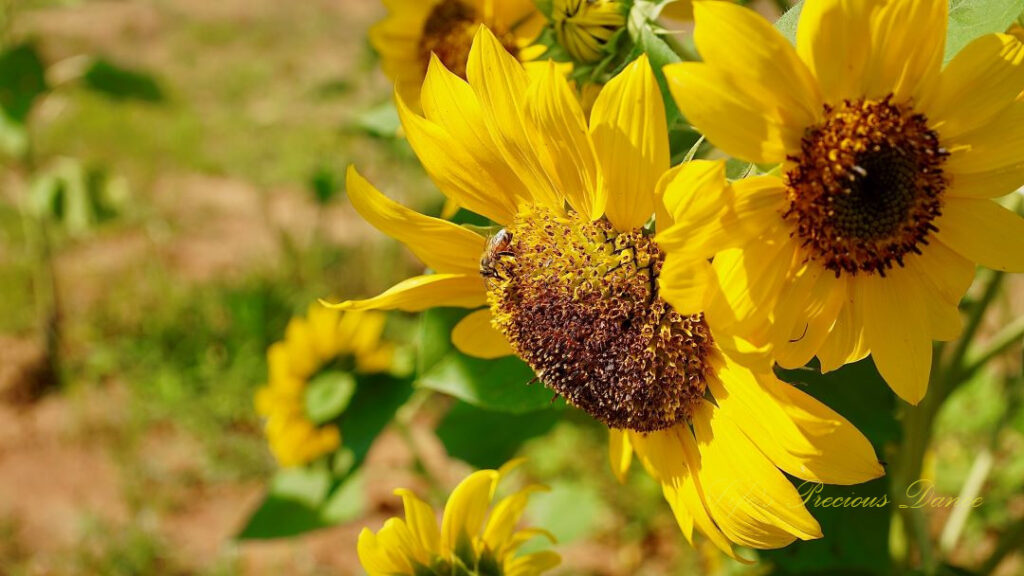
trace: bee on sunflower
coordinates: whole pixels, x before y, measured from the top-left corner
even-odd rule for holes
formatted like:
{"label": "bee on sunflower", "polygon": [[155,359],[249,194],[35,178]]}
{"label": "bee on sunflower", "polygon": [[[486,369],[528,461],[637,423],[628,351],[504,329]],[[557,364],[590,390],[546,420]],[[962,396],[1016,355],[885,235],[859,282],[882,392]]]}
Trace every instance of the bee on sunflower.
{"label": "bee on sunflower", "polygon": [[309,309],[307,316],[293,318],[287,327],[284,339],[272,345],[267,352],[269,379],[267,385],[257,391],[255,398],[256,411],[265,419],[265,431],[270,449],[278,463],[284,467],[302,466],[337,450],[342,441],[339,427],[329,422],[338,414],[316,414],[315,410],[324,407],[318,402],[309,403],[310,392],[318,387],[318,383],[337,393],[353,395],[356,384],[353,374],[372,374],[386,372],[391,368],[394,346],[380,340],[387,316],[374,312],[357,312],[343,313],[314,303]]}
{"label": "bee on sunflower", "polygon": [[716,209],[716,200],[731,192],[721,162],[691,162],[671,170],[665,107],[651,66],[643,55],[601,89],[588,122],[564,78],[551,63],[544,73],[528,74],[487,28],[480,28],[468,60],[467,82],[433,59],[422,89],[423,116],[413,111],[397,91],[397,105],[409,142],[440,189],[451,199],[501,226],[490,238],[450,222],[421,215],[387,198],[350,167],[347,190],[353,206],[371,224],[406,245],[435,273],[404,280],[376,297],[337,304],[344,310],[398,309],[415,312],[439,306],[475,309],[452,330],[453,344],[466,354],[487,359],[515,354],[527,362],[544,384],[610,428],[612,469],[622,478],[635,454],[662,488],[687,539],[696,528],[734,558],[733,544],[768,549],[822,536],[819,527],[782,471],[815,482],[855,484],[884,474],[868,440],[845,419],[806,394],[777,380],[763,360],[753,370],[736,361],[750,350],[706,319],[702,307],[709,297],[711,268],[705,260],[678,260],[670,267],[655,227],[670,229],[682,216]]}
{"label": "bee on sunflower", "polygon": [[370,41],[381,57],[381,64],[385,73],[405,95],[416,96],[433,53],[450,69],[461,77],[465,75],[466,64],[472,40],[479,25],[485,25],[499,37],[504,48],[521,61],[528,61],[544,52],[544,47],[533,45],[544,25],[544,19],[532,0],[382,0],[388,11],[387,17],[370,29]]}
{"label": "bee on sunflower", "polygon": [[[664,69],[682,113],[708,140],[732,156],[755,163],[781,163],[782,177],[764,176],[737,183],[725,217],[698,221],[690,213],[677,222],[679,236],[717,237],[714,272],[723,297],[708,309],[709,317],[737,328],[758,344],[772,344],[779,365],[795,369],[817,356],[824,372],[872,355],[882,376],[900,397],[916,405],[926,393],[932,361],[932,340],[954,340],[962,327],[957,305],[973,281],[976,263],[997,270],[1024,271],[1024,219],[992,200],[1024,185],[1024,43],[1008,34],[988,34],[973,41],[942,68],[949,5],[946,0],[863,1],[809,0],[803,6],[795,47],[755,12],[727,2],[695,2],[695,42],[704,62],[672,64]],[[760,330],[766,317],[774,330]]]}
{"label": "bee on sunflower", "polygon": [[370,576],[442,576],[459,575],[478,576],[499,574],[505,576],[537,576],[558,566],[562,560],[556,552],[544,550],[521,555],[517,553],[523,544],[539,536],[555,540],[546,530],[535,528],[516,530],[531,494],[547,489],[540,485],[529,485],[503,498],[492,506],[499,481],[520,462],[514,460],[498,470],[480,470],[466,477],[452,492],[445,507],[439,530],[434,509],[409,490],[399,489],[395,493],[403,499],[405,518],[390,518],[377,533],[366,528],[360,533],[357,550],[361,564]]}

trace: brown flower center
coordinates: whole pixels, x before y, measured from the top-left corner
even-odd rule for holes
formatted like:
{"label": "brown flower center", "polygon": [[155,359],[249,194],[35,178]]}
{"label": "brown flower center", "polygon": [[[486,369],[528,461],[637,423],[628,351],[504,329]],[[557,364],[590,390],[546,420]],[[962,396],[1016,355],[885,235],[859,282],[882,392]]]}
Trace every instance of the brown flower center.
{"label": "brown flower center", "polygon": [[657,282],[664,256],[653,240],[640,229],[618,234],[606,220],[591,222],[580,215],[558,216],[546,209],[536,208],[520,214],[509,227],[494,238],[481,264],[496,328],[506,336],[516,352],[532,367],[545,385],[610,427],[646,432],[667,428],[692,416],[695,405],[704,395],[716,353],[711,336],[702,315],[682,316],[657,294]]}
{"label": "brown flower center", "polygon": [[940,145],[938,135],[928,128],[926,118],[905,104],[894,104],[890,95],[882,100],[848,100],[836,107],[826,106],[824,122],[808,130],[804,136],[800,155],[789,159],[796,164],[786,175],[790,206],[784,217],[795,226],[794,236],[801,240],[809,255],[837,275],[862,272],[883,274],[896,263],[902,266],[904,256],[911,252],[920,254],[920,247],[927,244],[929,233],[936,230],[933,222],[941,213],[943,192],[948,184],[941,168],[948,154]]}
{"label": "brown flower center", "polygon": [[[420,59],[425,69],[429,63],[431,53],[435,54],[450,71],[465,79],[467,62],[474,37],[482,21],[481,17],[474,8],[459,0],[443,0],[432,11],[425,23],[419,46]],[[491,29],[510,54],[517,57],[518,51],[514,35],[508,31]]]}

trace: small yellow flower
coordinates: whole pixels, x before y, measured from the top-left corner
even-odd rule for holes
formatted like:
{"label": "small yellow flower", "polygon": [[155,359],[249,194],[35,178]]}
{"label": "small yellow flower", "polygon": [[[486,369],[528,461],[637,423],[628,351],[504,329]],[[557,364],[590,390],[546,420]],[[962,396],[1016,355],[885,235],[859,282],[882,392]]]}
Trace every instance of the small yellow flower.
{"label": "small yellow flower", "polygon": [[[803,7],[795,48],[756,12],[725,2],[695,2],[695,41],[704,62],[666,66],[669,83],[684,116],[724,152],[754,163],[782,163],[783,178],[761,177],[736,184],[729,231],[720,221],[684,219],[685,234],[728,235],[717,247],[714,266],[725,301],[707,311],[721,322],[735,322],[754,341],[773,344],[778,363],[789,368],[802,366],[817,354],[825,372],[872,355],[881,374],[898,395],[916,405],[926,393],[932,361],[932,340],[955,340],[962,326],[957,304],[971,284],[977,263],[996,270],[1024,271],[1024,220],[992,200],[1024,185],[1024,43],[1007,34],[989,34],[974,40],[942,68],[948,13],[947,0],[808,0]],[[772,332],[759,331],[766,316],[775,323]]]}
{"label": "small yellow flower", "polygon": [[467,60],[473,37],[481,24],[486,25],[498,35],[505,49],[522,61],[528,61],[544,52],[544,47],[532,45],[543,29],[544,19],[532,0],[383,0],[389,15],[370,30],[370,41],[380,55],[384,71],[405,95],[416,95],[423,80],[432,54],[436,55],[449,69],[464,77]]}
{"label": "small yellow flower", "polygon": [[[707,259],[664,259],[673,250],[690,250],[673,225],[684,216],[725,219],[723,199],[732,194],[722,162],[691,162],[671,170],[665,104],[646,56],[629,65],[599,92],[588,122],[564,77],[551,64],[543,74],[528,74],[486,29],[482,29],[469,56],[468,83],[435,62],[422,88],[423,116],[411,111],[399,95],[398,107],[409,141],[442,192],[502,227],[487,238],[474,230],[414,212],[390,200],[350,168],[347,191],[355,209],[373,225],[404,243],[435,273],[408,279],[372,299],[340,303],[341,309],[399,309],[416,312],[437,306],[474,309],[452,330],[452,341],[462,352],[485,359],[515,354],[524,359],[547,386],[610,428],[613,469],[622,477],[635,454],[662,486],[686,537],[691,538],[695,527],[732,557],[734,544],[773,549],[796,540],[821,537],[820,529],[781,470],[809,481],[843,484],[861,483],[884,473],[869,442],[845,419],[807,395],[775,378],[766,360],[706,320],[701,309],[713,292]],[[652,216],[656,227],[677,232],[672,238],[650,233]],[[714,243],[719,239],[694,235],[693,244]]]}
{"label": "small yellow flower", "polygon": [[511,576],[537,576],[560,564],[560,556],[552,551],[541,551],[517,556],[518,549],[526,542],[538,536],[554,538],[542,529],[516,529],[531,493],[545,489],[539,485],[531,485],[502,499],[491,507],[499,480],[516,461],[498,470],[477,471],[466,478],[454,489],[448,500],[439,529],[434,509],[407,489],[395,490],[404,501],[405,519],[390,518],[376,534],[365,527],[358,538],[358,553],[361,564],[370,576],[446,576],[462,574],[468,576],[496,575]]}
{"label": "small yellow flower", "polygon": [[306,402],[307,384],[322,369],[338,361],[348,364],[342,368],[365,374],[383,372],[390,369],[393,347],[380,341],[386,315],[374,312],[353,312],[345,314],[314,303],[305,318],[293,318],[286,330],[285,339],[272,345],[268,350],[268,384],[256,392],[255,403],[257,412],[266,419],[265,430],[271,451],[282,467],[301,466],[335,450],[340,446],[341,438],[338,426],[331,424],[319,426],[308,417]]}
{"label": "small yellow flower", "polygon": [[553,26],[559,43],[579,63],[596,63],[608,55],[604,48],[617,32],[623,29],[626,23],[626,9],[622,2],[611,0],[554,0],[552,11]]}

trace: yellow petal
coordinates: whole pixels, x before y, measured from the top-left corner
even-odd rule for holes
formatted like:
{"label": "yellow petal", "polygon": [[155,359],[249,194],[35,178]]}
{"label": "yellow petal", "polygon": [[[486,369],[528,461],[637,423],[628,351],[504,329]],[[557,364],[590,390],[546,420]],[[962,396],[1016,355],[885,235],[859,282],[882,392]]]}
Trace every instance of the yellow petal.
{"label": "yellow petal", "polygon": [[471,313],[461,320],[452,331],[452,342],[456,348],[465,354],[478,358],[491,359],[498,358],[515,354],[504,335],[493,327],[490,309],[483,309]]}
{"label": "yellow petal", "polygon": [[931,328],[931,337],[936,340],[945,341],[956,340],[962,329],[962,319],[958,306],[960,301],[972,283],[975,273],[975,267],[973,263],[952,251],[941,242],[933,239],[922,255],[906,259],[906,267],[910,273],[924,280],[920,283],[921,293]]}
{"label": "yellow petal", "polygon": [[[409,528],[400,518],[389,518],[377,534],[377,539],[381,548],[389,551],[390,558],[399,562],[401,558],[405,558],[410,571],[414,561],[424,565],[430,562],[430,556],[426,550],[421,547]],[[413,574],[409,571],[402,574]]]}
{"label": "yellow petal", "polygon": [[784,368],[795,369],[805,366],[816,353],[828,335],[845,301],[845,283],[835,277],[833,273],[811,261],[787,283],[781,291],[774,312],[775,323],[773,329],[775,336],[774,350],[778,364]]}
{"label": "yellow petal", "polygon": [[767,320],[791,267],[796,249],[792,240],[784,233],[769,233],[760,240],[749,244],[743,249],[731,249],[718,253],[713,264],[719,290],[714,292],[706,311],[709,324],[716,329],[724,329],[744,335],[755,344],[759,343],[756,332]]}
{"label": "yellow petal", "polygon": [[359,316],[359,321],[352,332],[348,344],[349,351],[356,356],[370,354],[378,348],[386,324],[387,318],[385,314],[372,311],[347,313]]}
{"label": "yellow petal", "polygon": [[674,310],[684,315],[699,314],[705,310],[709,293],[713,288],[713,271],[711,266],[706,260],[681,257],[669,253],[664,262],[658,281],[659,295],[671,304]]}
{"label": "yellow petal", "polygon": [[986,125],[1011,104],[1024,88],[1024,46],[1019,39],[1009,35],[999,34],[989,34],[976,39],[959,52],[943,71],[934,97],[923,101],[921,107],[944,139],[949,139]]}
{"label": "yellow petal", "polygon": [[712,379],[709,383],[721,415],[732,421],[774,464],[793,476],[813,482],[848,485],[864,482],[882,476],[884,472],[869,441],[849,422],[837,413],[795,387],[780,381],[769,372],[758,375],[728,360],[719,374],[720,381]]}
{"label": "yellow petal", "polygon": [[604,193],[607,199],[606,214],[617,230],[625,231],[643,226],[654,213],[654,196],[658,181],[670,165],[670,155],[666,114],[660,90],[646,55],[642,55],[602,89],[592,110],[590,131],[603,179]]}
{"label": "yellow petal", "polygon": [[846,364],[856,362],[866,357],[869,353],[863,330],[863,319],[856,296],[851,293],[850,285],[848,281],[845,290],[846,296],[844,304],[837,317],[832,329],[817,353],[823,373],[833,371]]}
{"label": "yellow petal", "polygon": [[1011,272],[1024,272],[1024,218],[990,200],[979,199],[949,198],[945,203],[942,214],[934,223],[939,230],[936,234],[939,240],[966,258],[992,269]]}
{"label": "yellow petal", "polygon": [[486,289],[479,274],[435,274],[414,277],[400,282],[380,295],[366,300],[353,300],[327,306],[342,310],[401,310],[409,312],[415,312],[437,307],[478,308],[486,303]]}
{"label": "yellow petal", "polygon": [[532,197],[526,185],[521,182],[499,151],[488,129],[482,108],[473,90],[464,80],[448,70],[433,54],[422,89],[422,105],[426,118],[443,129],[498,182],[505,182],[505,188],[488,192],[493,195],[506,195],[513,206],[528,202]]}
{"label": "yellow petal", "polygon": [[322,359],[317,356],[314,344],[314,337],[311,327],[305,318],[293,318],[287,326],[285,334],[285,346],[287,350],[289,361],[289,368],[292,374],[300,379],[305,379],[314,373],[319,366]]}
{"label": "yellow petal", "polygon": [[437,271],[448,273],[472,273],[479,270],[479,261],[486,248],[486,240],[477,233],[447,221],[422,215],[389,199],[377,190],[357,172],[354,167],[349,167],[347,179],[347,193],[352,205],[371,225],[406,245],[424,264]]}
{"label": "yellow petal", "polygon": [[757,94],[750,93],[740,78],[727,71],[701,63],[686,62],[666,66],[664,70],[673,96],[686,119],[712,143],[728,154],[747,161],[763,163],[782,163],[789,154],[799,150],[805,127],[787,122],[777,104]]}
{"label": "yellow petal", "polygon": [[994,198],[1008,194],[1022,187],[1024,183],[1024,161],[1014,166],[990,172],[951,175],[951,187],[947,194],[954,197],[975,198]]}
{"label": "yellow petal", "polygon": [[537,142],[539,152],[547,156],[563,192],[576,210],[593,220],[599,219],[604,212],[606,199],[603,190],[599,188],[599,177],[595,152],[589,136],[586,121],[579,103],[553,61],[548,61],[539,77],[531,84],[526,97],[526,112],[540,137]]}
{"label": "yellow petal", "polygon": [[623,430],[613,429],[609,429],[609,455],[612,471],[620,483],[624,483],[626,479],[632,461],[633,451],[632,445],[629,437],[629,433]]}
{"label": "yellow petal", "polygon": [[449,498],[443,514],[441,533],[441,551],[452,551],[458,543],[461,537],[475,537],[482,528],[499,475],[495,470],[482,470],[469,475],[454,489]]}
{"label": "yellow petal", "polygon": [[392,576],[396,574],[411,574],[411,567],[406,559],[383,545],[375,533],[364,527],[359,536],[357,547],[357,551],[360,563],[370,576]]}
{"label": "yellow petal", "polygon": [[[657,207],[660,211],[657,221],[659,234],[658,239],[659,245],[664,245],[668,236],[664,233],[676,224],[687,223],[694,224],[718,218],[725,211],[726,205],[731,198],[731,190],[725,176],[725,161],[694,160],[682,164],[665,173],[657,187],[657,198],[662,205]],[[687,230],[681,230],[679,236],[687,236]]]}
{"label": "yellow petal", "polygon": [[719,413],[711,404],[704,402],[698,409],[693,419],[694,431],[701,457],[700,480],[711,515],[726,536],[738,544],[760,549],[772,549],[786,546],[797,538],[805,540],[820,538],[822,534],[819,525],[807,511],[796,489],[731,420]]}
{"label": "yellow petal", "polygon": [[514,558],[507,562],[504,571],[507,576],[537,576],[560,565],[561,557],[555,552],[546,550]]}
{"label": "yellow petal", "polygon": [[675,0],[664,6],[661,13],[662,17],[683,21],[688,21],[693,19],[693,0]]}
{"label": "yellow petal", "polygon": [[871,45],[871,57],[864,72],[865,86],[865,97],[880,98],[893,93],[897,101],[908,99],[919,100],[938,80],[944,54],[948,14],[948,0],[894,0],[882,4],[873,15],[869,37]]}
{"label": "yellow petal", "polygon": [[[947,193],[951,196],[964,196],[960,184],[961,175],[1019,169],[1024,165],[1024,99],[1013,103],[980,128],[950,140],[946,145],[951,148],[952,153],[943,167],[944,171],[951,175],[951,186]],[[1006,187],[990,189],[980,197],[988,198],[996,197],[1016,189],[1024,184],[1024,178],[1019,177]],[[1020,69],[1024,73],[1024,65]]]}
{"label": "yellow petal", "polygon": [[721,70],[730,70],[746,88],[744,96],[759,101],[764,107],[780,117],[789,125],[803,127],[814,125],[821,115],[823,102],[814,78],[801,60],[792,46],[767,20],[754,11],[730,2],[699,2],[694,5],[696,26],[694,34],[694,41],[705,63]]}
{"label": "yellow petal", "polygon": [[422,548],[432,554],[438,554],[440,535],[434,510],[431,506],[420,499],[413,493],[406,489],[397,489],[394,493],[402,498],[405,514],[405,521]]}
{"label": "yellow petal", "polygon": [[730,557],[746,563],[746,560],[736,555],[730,542],[711,518],[706,496],[697,472],[701,469],[701,457],[691,431],[687,426],[679,425],[668,429],[644,435],[633,435],[637,454],[650,474],[662,484],[665,497],[669,503],[684,535],[690,540],[693,527],[697,527],[717,547]]}
{"label": "yellow petal", "polygon": [[723,181],[719,183],[714,179],[707,179],[701,182],[686,182],[687,170],[669,172],[676,176],[666,187],[665,200],[674,212],[674,225],[658,233],[656,242],[668,253],[707,258],[722,250],[740,247],[755,240],[782,221],[781,215],[787,204],[783,180],[773,176],[765,176],[746,178],[730,186]]}
{"label": "yellow petal", "polygon": [[825,101],[832,103],[838,103],[845,99],[862,97],[864,93],[865,71],[870,60],[871,46],[868,40],[871,28],[871,17],[882,0],[819,0],[804,3],[797,29],[797,49],[801,58],[817,78]]}
{"label": "yellow petal", "polygon": [[481,106],[484,119],[496,147],[535,201],[560,211],[564,203],[564,198],[535,149],[524,113],[524,101],[528,87],[528,77],[521,64],[511,56],[488,28],[480,26],[471,49],[467,66],[467,76]]}
{"label": "yellow petal", "polygon": [[918,404],[927,391],[932,359],[932,345],[928,318],[915,280],[905,270],[893,269],[884,278],[876,275],[866,275],[862,278],[858,277],[853,283],[857,297],[861,300],[865,338],[879,372],[896,394],[911,404]]}
{"label": "yellow petal", "polygon": [[479,162],[466,146],[441,127],[418,115],[409,108],[401,94],[396,93],[396,105],[407,139],[427,172],[444,194],[461,206],[503,225],[511,222],[518,209],[515,196],[503,191],[516,188],[518,181],[510,182],[499,178]]}
{"label": "yellow petal", "polygon": [[512,538],[516,527],[525,511],[530,495],[535,492],[548,490],[545,486],[535,484],[518,491],[504,498],[495,505],[488,518],[482,537],[483,541],[491,551],[498,551],[506,549]]}

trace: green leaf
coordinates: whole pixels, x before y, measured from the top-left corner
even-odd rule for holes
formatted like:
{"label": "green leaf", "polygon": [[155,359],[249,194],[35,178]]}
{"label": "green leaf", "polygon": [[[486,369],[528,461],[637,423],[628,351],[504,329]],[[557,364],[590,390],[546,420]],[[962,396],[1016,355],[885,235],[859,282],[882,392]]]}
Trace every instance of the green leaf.
{"label": "green leaf", "polygon": [[0,53],[0,107],[8,121],[18,124],[24,124],[36,99],[48,90],[45,75],[45,66],[35,47],[27,43],[14,46]]}
{"label": "green leaf", "polygon": [[421,355],[417,385],[455,397],[477,407],[489,410],[519,414],[552,407],[554,394],[538,382],[531,384],[535,377],[531,369],[517,357],[507,357],[495,360],[486,360],[470,357],[460,353],[452,347],[450,338],[451,330],[470,311],[462,309],[450,309],[438,308],[423,313],[421,335]]}
{"label": "green leaf", "polygon": [[357,383],[354,377],[349,373],[340,371],[328,371],[317,375],[309,381],[305,394],[305,405],[306,413],[310,420],[319,425],[327,423],[341,415],[349,405],[357,388]]}
{"label": "green leaf", "polygon": [[156,80],[150,75],[144,72],[123,67],[101,58],[96,58],[82,76],[83,84],[90,89],[117,100],[138,100],[148,102],[161,102],[164,98],[164,94]]}
{"label": "green leaf", "polygon": [[947,62],[955,56],[959,51],[973,40],[983,35],[991,33],[1005,32],[1024,10],[1024,0],[951,0],[945,56]]}
{"label": "green leaf", "polygon": [[798,24],[802,10],[804,0],[800,0],[787,11],[776,21],[775,26],[792,44],[796,45],[796,40]]}
{"label": "green leaf", "polygon": [[98,225],[116,217],[127,200],[128,193],[125,181],[120,178],[110,178],[103,168],[85,166],[77,159],[64,158],[38,176],[32,184],[29,194],[29,208],[35,216],[58,223],[69,235],[78,236],[86,234]]}
{"label": "green leaf", "polygon": [[393,102],[389,101],[364,111],[356,118],[353,124],[354,128],[376,138],[387,139],[395,139],[400,128],[400,120]]}
{"label": "green leaf", "polygon": [[294,536],[355,518],[361,513],[363,488],[358,471],[374,441],[390,422],[398,408],[402,406],[412,393],[410,380],[382,374],[360,377],[354,394],[339,422],[342,439],[342,451],[347,461],[339,477],[333,475],[326,458],[303,468],[281,470],[272,482],[264,501],[251,517],[237,537],[241,540],[270,539]]}
{"label": "green leaf", "polygon": [[496,469],[514,456],[525,441],[548,432],[562,417],[561,410],[544,410],[522,414],[510,414],[483,410],[462,402],[457,402],[441,422],[436,432],[446,448],[449,455],[462,460],[479,469]]}
{"label": "green leaf", "polygon": [[[889,532],[894,503],[889,496],[888,476],[867,483],[851,486],[817,486],[794,479],[812,514],[819,522],[825,535],[823,539],[804,542],[799,540],[785,549],[761,552],[762,557],[774,565],[773,575],[845,574],[884,575],[891,573],[889,549]],[[878,455],[885,454],[886,445],[896,442],[900,436],[900,428],[894,416],[895,398],[869,358],[825,375],[810,367],[797,370],[779,371],[779,377],[821,401],[845,417],[869,438]],[[853,498],[873,498],[874,507],[865,505],[834,507],[825,498],[850,498],[844,502],[851,503]]]}
{"label": "green leaf", "polygon": [[318,205],[323,206],[328,204],[341,192],[344,180],[342,176],[338,174],[328,166],[321,165],[316,168],[309,180],[308,188],[312,192],[314,199]]}
{"label": "green leaf", "polygon": [[324,527],[326,524],[319,509],[327,496],[331,483],[330,472],[323,466],[313,466],[302,468],[282,469],[275,476],[262,503],[252,515],[245,526],[236,538],[240,540],[253,540],[278,538],[292,536]]}
{"label": "green leaf", "polygon": [[550,491],[533,495],[527,508],[526,514],[532,525],[543,527],[553,534],[560,545],[586,539],[598,532],[609,519],[610,510],[593,482],[558,480],[550,484]]}

